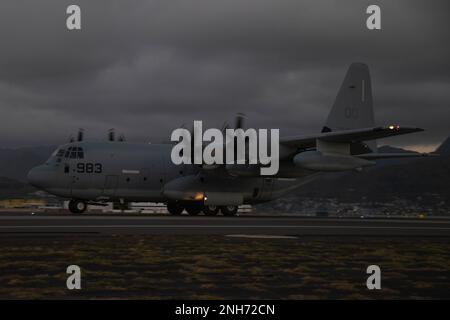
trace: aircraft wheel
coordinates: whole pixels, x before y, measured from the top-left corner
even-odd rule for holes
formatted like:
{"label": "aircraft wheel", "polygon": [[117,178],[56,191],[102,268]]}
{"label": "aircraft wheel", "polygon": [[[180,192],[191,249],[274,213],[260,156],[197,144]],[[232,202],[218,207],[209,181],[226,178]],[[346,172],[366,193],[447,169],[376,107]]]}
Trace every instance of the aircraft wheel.
{"label": "aircraft wheel", "polygon": [[232,216],[236,215],[238,210],[238,206],[228,205],[230,206],[221,206],[220,209],[223,215],[226,216]]}
{"label": "aircraft wheel", "polygon": [[189,215],[193,215],[193,216],[197,215],[202,211],[203,207],[204,206],[196,203],[191,203],[193,204],[187,204],[186,207],[186,211],[187,211]]}
{"label": "aircraft wheel", "polygon": [[76,214],[80,214],[85,212],[87,208],[87,206],[86,202],[79,200],[70,200],[69,203],[69,209],[72,213]]}
{"label": "aircraft wheel", "polygon": [[178,203],[174,202],[171,202],[167,203],[167,208],[168,212],[172,215],[179,215],[183,212],[184,208]]}
{"label": "aircraft wheel", "polygon": [[212,216],[217,215],[219,211],[219,207],[218,206],[210,205],[205,205],[202,211],[203,211],[204,214],[208,216]]}

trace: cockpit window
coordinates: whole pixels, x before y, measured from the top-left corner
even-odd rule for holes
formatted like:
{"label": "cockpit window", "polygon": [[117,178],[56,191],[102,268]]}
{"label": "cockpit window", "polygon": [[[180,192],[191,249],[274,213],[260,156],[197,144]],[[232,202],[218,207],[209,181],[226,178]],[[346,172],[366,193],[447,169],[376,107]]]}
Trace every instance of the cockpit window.
{"label": "cockpit window", "polygon": [[65,150],[63,149],[56,149],[52,154],[48,160],[47,160],[46,164],[56,163],[57,164],[61,162],[63,157],[65,153]]}
{"label": "cockpit window", "polygon": [[56,162],[59,163],[62,161],[62,157],[64,156],[65,152],[65,150],[63,149],[59,149],[56,153]]}
{"label": "cockpit window", "polygon": [[84,159],[84,151],[82,147],[72,146],[65,149],[56,149],[52,154],[45,164],[49,164],[47,165],[53,164],[57,165],[63,161],[63,159]]}
{"label": "cockpit window", "polygon": [[84,157],[84,153],[83,149],[79,147],[77,151],[77,156],[79,159],[83,159]]}
{"label": "cockpit window", "polygon": [[64,157],[64,158],[77,159],[83,159],[84,157],[84,152],[83,148],[79,147],[69,147],[67,151],[65,152]]}
{"label": "cockpit window", "polygon": [[82,147],[71,146],[66,149],[59,149],[55,150],[47,161],[46,164],[53,164],[57,165],[63,161],[63,159],[84,159],[84,151]]}

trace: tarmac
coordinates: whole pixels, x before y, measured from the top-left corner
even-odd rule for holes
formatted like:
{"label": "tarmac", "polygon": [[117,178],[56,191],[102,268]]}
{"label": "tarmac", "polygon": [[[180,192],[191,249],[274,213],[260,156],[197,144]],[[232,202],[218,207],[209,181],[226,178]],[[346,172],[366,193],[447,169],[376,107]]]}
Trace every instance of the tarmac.
{"label": "tarmac", "polygon": [[117,234],[154,235],[162,234],[171,235],[220,235],[249,238],[260,237],[270,238],[275,237],[330,236],[351,236],[362,237],[367,236],[390,237],[450,237],[450,219],[417,219],[395,218],[319,218],[287,216],[261,216],[257,215],[229,217],[217,216],[212,217],[208,216],[128,215],[99,215],[87,214],[78,216],[70,215],[52,215],[25,213],[3,212],[0,216],[0,237],[22,236],[35,237],[46,235],[67,235],[76,234],[80,236]]}

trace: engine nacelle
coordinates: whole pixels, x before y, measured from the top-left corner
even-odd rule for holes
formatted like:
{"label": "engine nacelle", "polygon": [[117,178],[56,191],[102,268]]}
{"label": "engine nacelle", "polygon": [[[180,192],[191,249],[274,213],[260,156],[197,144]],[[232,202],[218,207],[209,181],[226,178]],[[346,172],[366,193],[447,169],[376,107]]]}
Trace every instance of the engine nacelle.
{"label": "engine nacelle", "polygon": [[319,151],[306,151],[300,153],[296,155],[293,159],[294,164],[305,169],[316,171],[342,171],[355,169],[374,165],[375,162],[359,158],[349,155],[333,153],[323,153]]}

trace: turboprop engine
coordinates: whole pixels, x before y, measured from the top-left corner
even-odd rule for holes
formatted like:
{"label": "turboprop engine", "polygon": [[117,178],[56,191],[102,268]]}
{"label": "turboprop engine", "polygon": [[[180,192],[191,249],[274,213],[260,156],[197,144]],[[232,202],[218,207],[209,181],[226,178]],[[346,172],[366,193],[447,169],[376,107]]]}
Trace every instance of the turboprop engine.
{"label": "turboprop engine", "polygon": [[375,162],[363,159],[353,156],[344,154],[332,153],[325,153],[318,151],[306,151],[298,154],[294,156],[293,161],[295,165],[303,168],[315,171],[340,171],[356,169],[364,167],[371,166],[375,164]]}

